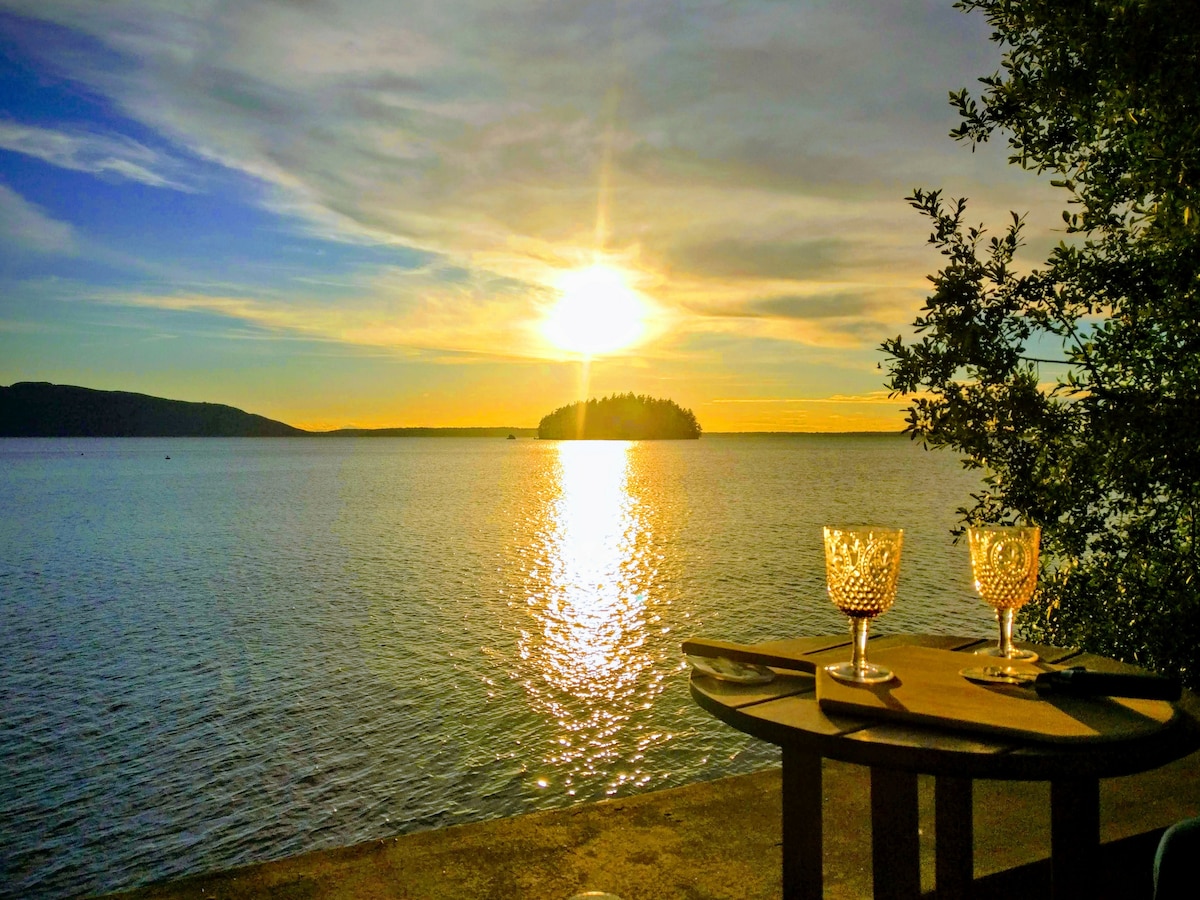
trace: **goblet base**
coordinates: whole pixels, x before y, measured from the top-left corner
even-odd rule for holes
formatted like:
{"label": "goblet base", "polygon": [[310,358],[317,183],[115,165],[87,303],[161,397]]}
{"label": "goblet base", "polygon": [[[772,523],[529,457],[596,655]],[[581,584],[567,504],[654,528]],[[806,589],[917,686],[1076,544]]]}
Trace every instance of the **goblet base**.
{"label": "goblet base", "polygon": [[886,682],[895,678],[895,673],[885,667],[868,664],[861,670],[855,668],[852,661],[826,666],[825,671],[829,673],[831,677],[843,682],[859,684],[873,684]]}
{"label": "goblet base", "polygon": [[995,657],[1015,661],[1033,662],[1039,659],[1038,653],[1032,651],[1020,649],[1014,647],[1011,651],[1006,653],[998,646],[994,646],[976,651],[975,655],[981,655]]}

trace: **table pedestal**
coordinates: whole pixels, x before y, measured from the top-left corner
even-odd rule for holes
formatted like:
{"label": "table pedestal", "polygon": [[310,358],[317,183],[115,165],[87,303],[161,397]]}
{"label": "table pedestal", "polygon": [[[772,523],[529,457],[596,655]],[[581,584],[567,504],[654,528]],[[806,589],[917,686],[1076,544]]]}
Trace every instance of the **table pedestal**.
{"label": "table pedestal", "polygon": [[[847,650],[844,635],[800,638],[755,645],[750,655],[771,657],[780,677],[763,684],[731,683],[693,672],[689,686],[698,705],[733,727],[782,747],[783,897],[787,900],[821,900],[823,893],[822,765],[825,758],[866,767],[870,771],[873,881],[875,898],[919,898],[921,867],[917,785],[919,773],[935,777],[935,884],[940,898],[970,897],[974,888],[973,780],[1049,781],[1050,795],[1052,889],[1055,900],[1095,896],[1099,860],[1099,779],[1129,775],[1161,766],[1200,749],[1200,718],[1188,704],[1174,705],[1153,701],[1060,704],[1017,691],[1001,704],[991,702],[991,714],[1020,703],[1021,721],[993,721],[970,715],[974,701],[956,675],[988,641],[947,635],[897,635],[877,638],[871,652],[908,660],[907,675],[878,690],[878,702],[817,694],[823,666],[844,660]],[[1080,665],[1100,671],[1137,672],[1133,667],[1075,650],[1033,645],[1045,665]],[[937,694],[937,706],[926,709],[930,685],[946,687],[944,672],[952,671],[951,694]],[[1037,729],[1023,721],[1037,712]],[[989,825],[988,811],[981,809],[980,822]]]}
{"label": "table pedestal", "polygon": [[[871,815],[873,894],[875,900],[908,900],[921,896],[917,774],[871,766]],[[822,759],[819,755],[785,747],[783,751],[782,789],[783,811],[783,900],[821,900],[823,893]],[[1055,900],[1094,897],[1094,877],[1099,851],[1099,779],[1056,780],[1051,783],[1051,838],[1052,896]],[[935,873],[937,898],[969,897],[973,880],[973,784],[970,778],[939,776],[935,777]],[[875,876],[886,871],[885,879]]]}
{"label": "table pedestal", "polygon": [[1051,781],[1051,840],[1053,897],[1057,900],[1094,897],[1094,876],[1100,846],[1099,795],[1099,779],[1076,779]]}
{"label": "table pedestal", "polygon": [[918,782],[916,773],[871,767],[871,812],[873,896],[878,900],[908,900],[920,897],[920,860],[917,792]]}
{"label": "table pedestal", "polygon": [[972,779],[938,775],[935,779],[935,882],[938,898],[960,898],[969,896],[974,877],[973,854],[973,784]]}
{"label": "table pedestal", "polygon": [[822,757],[784,746],[782,750],[782,867],[784,900],[823,900]]}

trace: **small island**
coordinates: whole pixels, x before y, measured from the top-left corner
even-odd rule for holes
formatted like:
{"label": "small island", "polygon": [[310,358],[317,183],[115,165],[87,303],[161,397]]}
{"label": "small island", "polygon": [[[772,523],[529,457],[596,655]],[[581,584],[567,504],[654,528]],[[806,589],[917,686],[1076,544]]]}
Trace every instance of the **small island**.
{"label": "small island", "polygon": [[558,409],[543,418],[538,426],[538,438],[543,439],[572,440],[634,440],[699,439],[701,428],[691,410],[682,408],[672,401],[627,393],[575,403]]}

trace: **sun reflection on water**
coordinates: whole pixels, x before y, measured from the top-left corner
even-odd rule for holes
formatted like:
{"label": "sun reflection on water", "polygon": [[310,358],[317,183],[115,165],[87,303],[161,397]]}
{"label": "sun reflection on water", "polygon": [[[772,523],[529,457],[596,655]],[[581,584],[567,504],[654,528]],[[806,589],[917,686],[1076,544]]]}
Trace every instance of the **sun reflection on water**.
{"label": "sun reflection on water", "polygon": [[533,626],[521,634],[519,651],[528,675],[524,680],[534,706],[556,729],[554,748],[544,761],[569,795],[589,793],[580,782],[604,781],[606,794],[644,778],[637,763],[653,735],[637,740],[622,734],[637,711],[648,708],[652,699],[663,688],[646,643],[648,593],[655,573],[648,511],[631,489],[631,443],[579,441],[558,444],[557,491],[547,495],[539,525],[537,567],[529,573],[527,600]]}

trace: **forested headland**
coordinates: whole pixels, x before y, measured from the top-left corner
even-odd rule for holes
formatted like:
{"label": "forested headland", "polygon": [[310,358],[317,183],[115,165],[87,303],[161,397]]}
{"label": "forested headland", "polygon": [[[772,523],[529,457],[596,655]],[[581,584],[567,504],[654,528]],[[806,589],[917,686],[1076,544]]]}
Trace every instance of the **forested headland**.
{"label": "forested headland", "polygon": [[626,440],[699,439],[702,429],[691,410],[682,408],[671,400],[629,393],[582,401],[559,408],[542,419],[538,428],[538,438],[543,439]]}
{"label": "forested headland", "polygon": [[490,437],[535,437],[533,428],[501,427],[400,427],[367,429],[349,428],[320,432],[308,431],[227,405],[175,400],[122,391],[109,391],[40,382],[19,382],[9,386],[0,386],[0,437]]}
{"label": "forested headland", "polygon": [[302,436],[309,433],[298,428],[226,405],[173,400],[124,391],[104,391],[74,386],[35,382],[20,382],[0,389],[0,437],[263,437]]}

